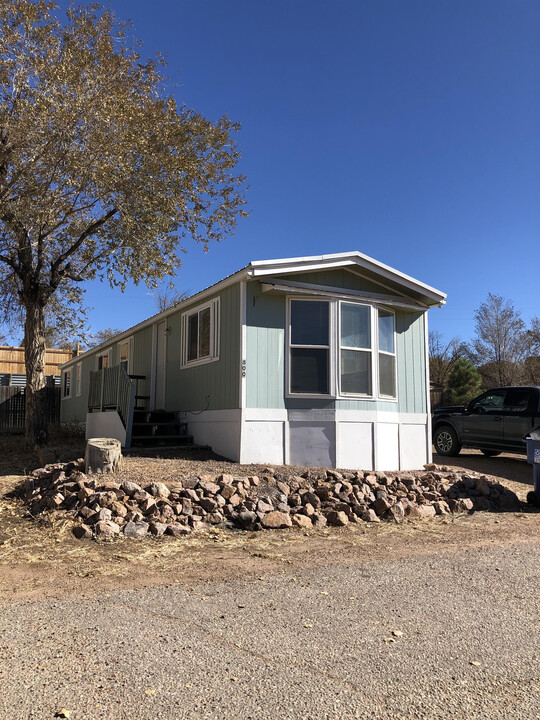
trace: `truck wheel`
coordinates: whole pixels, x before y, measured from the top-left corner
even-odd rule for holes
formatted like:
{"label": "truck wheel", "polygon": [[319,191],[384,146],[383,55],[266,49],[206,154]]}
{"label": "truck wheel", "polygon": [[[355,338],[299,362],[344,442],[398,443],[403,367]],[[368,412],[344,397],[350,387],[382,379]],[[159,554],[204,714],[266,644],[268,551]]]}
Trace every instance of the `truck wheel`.
{"label": "truck wheel", "polygon": [[481,452],[487,457],[492,457],[497,456],[501,454],[501,451],[492,450],[486,449],[481,449]]}
{"label": "truck wheel", "polygon": [[540,494],[534,491],[530,491],[527,495],[527,502],[535,507],[536,507],[540,508]]}
{"label": "truck wheel", "polygon": [[441,426],[435,431],[434,442],[435,447],[438,454],[446,456],[457,456],[461,449],[461,445],[453,428],[449,426]]}

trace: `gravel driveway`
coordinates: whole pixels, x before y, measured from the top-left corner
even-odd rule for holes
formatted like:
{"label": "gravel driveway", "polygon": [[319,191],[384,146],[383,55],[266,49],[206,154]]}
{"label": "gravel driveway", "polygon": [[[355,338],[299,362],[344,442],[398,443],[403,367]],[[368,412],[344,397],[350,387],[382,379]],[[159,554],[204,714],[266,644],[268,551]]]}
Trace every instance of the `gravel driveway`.
{"label": "gravel driveway", "polygon": [[71,720],[134,720],[200,718],[374,718],[378,720],[404,718],[488,720],[537,719],[540,714],[540,635],[539,628],[540,540],[412,557],[384,558],[284,571],[268,577],[214,581],[99,593],[93,597],[12,601],[1,606],[0,715],[5,718],[45,720],[63,707],[71,711]]}

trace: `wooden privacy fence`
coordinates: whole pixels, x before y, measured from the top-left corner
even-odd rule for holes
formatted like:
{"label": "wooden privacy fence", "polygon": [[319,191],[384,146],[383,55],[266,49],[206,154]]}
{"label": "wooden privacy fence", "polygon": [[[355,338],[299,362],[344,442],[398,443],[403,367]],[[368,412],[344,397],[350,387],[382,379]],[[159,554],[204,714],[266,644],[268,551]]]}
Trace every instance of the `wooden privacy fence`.
{"label": "wooden privacy fence", "polygon": [[[26,371],[25,366],[24,347],[20,347],[0,346],[0,373],[17,374],[25,374]],[[70,350],[46,349],[46,359],[45,374],[57,376],[60,375],[59,365],[71,359],[76,356],[77,352]]]}
{"label": "wooden privacy fence", "polygon": [[[26,388],[14,387],[0,387],[0,433],[19,433],[24,432],[25,426],[25,418]],[[45,419],[47,427],[58,425],[60,421],[60,386],[46,387],[43,391],[45,395]]]}

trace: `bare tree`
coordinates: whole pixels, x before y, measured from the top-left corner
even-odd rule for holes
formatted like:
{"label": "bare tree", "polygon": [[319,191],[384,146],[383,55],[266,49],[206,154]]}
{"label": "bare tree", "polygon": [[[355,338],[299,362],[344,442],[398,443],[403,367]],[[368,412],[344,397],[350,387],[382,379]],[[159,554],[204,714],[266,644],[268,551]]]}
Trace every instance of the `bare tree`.
{"label": "bare tree", "polygon": [[432,382],[446,389],[448,377],[454,365],[466,352],[464,344],[458,337],[454,337],[447,342],[439,331],[429,331],[428,341],[429,347],[429,358],[430,378]]}
{"label": "bare tree", "polygon": [[189,297],[190,295],[189,291],[179,291],[174,288],[167,288],[163,290],[156,290],[153,294],[154,300],[159,312],[166,310],[178,304]]}
{"label": "bare tree", "polygon": [[0,287],[4,309],[9,302],[23,310],[27,388],[26,432],[30,442],[44,427],[45,351],[44,329],[46,311],[55,300],[67,323],[81,306],[84,282],[98,278],[124,290],[128,279],[155,287],[163,277],[175,274],[186,237],[204,245],[230,235],[244,212],[244,178],[235,172],[240,155],[232,135],[240,128],[225,117],[213,123],[192,110],[179,106],[166,88],[162,58],[143,59],[129,35],[129,28],[96,3],[82,7],[70,6],[65,17],[57,17],[58,6],[50,0],[3,0],[0,4]]}
{"label": "bare tree", "polygon": [[107,328],[91,333],[89,337],[89,348],[93,348],[98,346],[104,343],[113,338],[117,335],[122,332],[122,330],[113,328]]}
{"label": "bare tree", "polygon": [[486,301],[480,305],[475,314],[475,324],[476,336],[472,343],[471,352],[484,380],[488,379],[487,385],[512,385],[519,382],[523,363],[528,354],[530,347],[530,340],[527,335],[525,323],[521,317],[521,313],[515,309],[511,301],[505,300],[501,296],[489,293]]}

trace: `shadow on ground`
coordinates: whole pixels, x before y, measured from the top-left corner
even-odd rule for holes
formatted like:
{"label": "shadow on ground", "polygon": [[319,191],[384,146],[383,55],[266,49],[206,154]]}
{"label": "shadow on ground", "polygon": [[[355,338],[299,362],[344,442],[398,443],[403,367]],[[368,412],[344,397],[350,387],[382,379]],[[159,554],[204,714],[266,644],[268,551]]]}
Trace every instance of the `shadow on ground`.
{"label": "shadow on ground", "polygon": [[464,469],[483,474],[490,475],[523,485],[533,487],[533,475],[532,466],[528,464],[524,455],[512,454],[502,454],[496,457],[486,457],[478,450],[462,450],[458,457],[446,457],[433,453],[433,463],[459,469]]}

